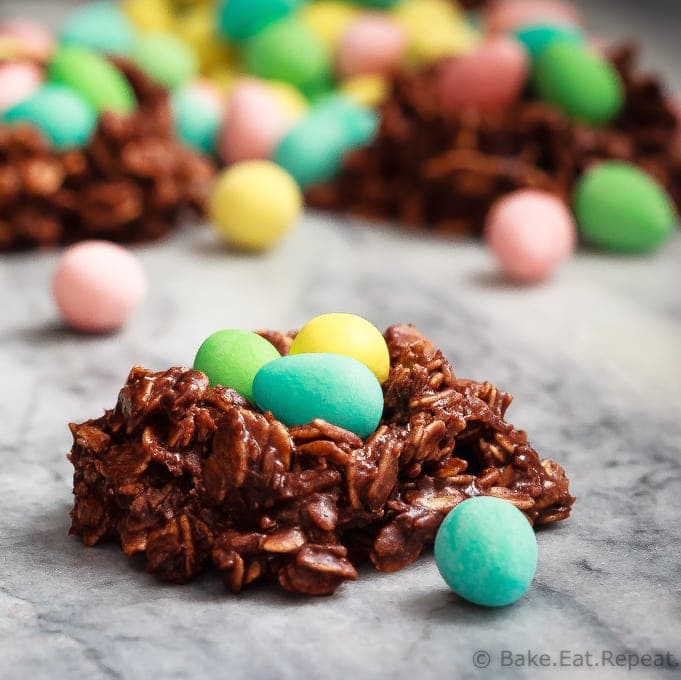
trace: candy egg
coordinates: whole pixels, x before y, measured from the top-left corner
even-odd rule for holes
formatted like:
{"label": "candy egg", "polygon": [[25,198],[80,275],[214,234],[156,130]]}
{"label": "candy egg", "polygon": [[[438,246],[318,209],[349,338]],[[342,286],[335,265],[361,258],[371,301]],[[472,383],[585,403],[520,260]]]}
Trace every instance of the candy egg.
{"label": "candy egg", "polygon": [[221,96],[214,87],[207,83],[198,80],[174,92],[171,99],[174,117],[176,133],[181,140],[188,145],[207,154],[211,154],[215,151],[218,132],[223,119],[225,106]]}
{"label": "candy egg", "polygon": [[301,10],[301,19],[310,29],[327,47],[331,51],[335,51],[346,29],[359,15],[358,8],[346,2],[341,2],[334,0],[321,0],[317,2],[305,4]]}
{"label": "candy egg", "polygon": [[20,102],[30,97],[41,85],[43,78],[42,71],[35,64],[28,62],[9,62],[0,64],[0,114]]}
{"label": "candy egg", "polygon": [[303,188],[331,179],[338,173],[344,156],[353,148],[364,145],[372,139],[377,125],[377,117],[373,111],[356,105],[345,97],[332,97],[316,106],[284,136],[276,149],[273,157],[275,162],[287,170]]}
{"label": "candy egg", "polygon": [[129,20],[122,10],[112,2],[104,0],[81,6],[71,11],[60,27],[58,33],[59,40],[63,44],[80,46],[101,51],[112,54],[127,54],[131,51],[136,37],[135,32]]}
{"label": "candy egg", "polygon": [[539,98],[558,107],[568,116],[596,126],[605,124],[619,113],[624,103],[624,88],[620,77],[612,64],[602,55],[592,51],[586,46],[570,40],[560,39],[552,42],[541,54],[537,61],[534,80],[535,87]]}
{"label": "candy egg", "polygon": [[254,79],[243,79],[237,84],[232,93],[225,123],[220,130],[219,145],[220,155],[228,164],[248,160],[267,159],[271,157],[276,146],[291,124],[274,93],[264,84]]}
{"label": "candy egg", "polygon": [[289,426],[302,425],[317,419],[321,419],[355,433],[363,439],[376,429],[381,419],[383,407],[383,393],[375,376],[364,364],[352,358],[338,354],[316,353],[282,357],[263,366],[254,378],[253,395],[258,406],[265,411],[269,411],[279,420]]}
{"label": "candy egg", "polygon": [[84,146],[89,141],[96,125],[97,117],[95,111],[86,100],[73,90],[58,84],[48,83],[39,88],[28,98],[7,109],[0,117],[3,122],[8,124],[23,123],[32,125],[41,131],[53,148],[60,150]]}
{"label": "candy egg", "polygon": [[267,81],[266,84],[278,102],[281,109],[290,121],[294,121],[300,119],[309,109],[309,102],[299,90],[289,83],[281,81]]}
{"label": "candy egg", "polygon": [[573,203],[581,235],[590,243],[598,247],[620,252],[645,253],[656,249],[672,236],[677,220],[677,215],[671,198],[653,178],[641,169],[629,163],[610,161],[598,164],[584,174],[577,183]]}
{"label": "candy egg", "polygon": [[130,252],[118,245],[103,241],[84,241],[65,250],[58,262],[53,280],[53,295],[63,319],[76,330],[93,333],[109,332],[118,329],[125,323],[132,312],[141,302],[146,292],[146,276],[138,259]]}
{"label": "candy egg", "polygon": [[285,81],[297,87],[307,94],[316,93],[325,88],[330,76],[330,59],[328,51],[322,42],[300,21],[294,18],[286,18],[268,27],[249,41],[244,50],[244,61],[246,69],[252,74],[265,79]]}
{"label": "candy egg", "polygon": [[198,71],[198,61],[195,53],[187,43],[174,35],[167,33],[147,33],[139,38],[132,53],[133,60],[142,69],[156,82],[172,91],[191,80]]}
{"label": "candy egg", "polygon": [[64,46],[59,49],[49,66],[48,73],[51,80],[72,88],[78,92],[99,112],[105,110],[123,114],[130,113],[136,106],[135,94],[125,77],[106,59],[96,52],[78,47]]}
{"label": "candy egg", "polygon": [[523,25],[543,23],[571,25],[579,25],[580,21],[578,12],[573,6],[558,0],[496,0],[485,11],[485,27],[488,33],[495,33],[512,31]]}
{"label": "candy egg", "polygon": [[389,80],[383,75],[360,75],[344,80],[340,85],[340,89],[342,93],[358,105],[368,108],[373,108],[379,106],[387,97],[390,91],[390,87]]}
{"label": "candy egg", "polygon": [[290,355],[313,353],[331,353],[349,356],[366,365],[374,374],[381,384],[387,380],[390,369],[390,359],[387,345],[380,331],[367,320],[357,315],[344,313],[328,313],[314,318],[306,323],[301,329],[291,345]]}
{"label": "candy egg", "polygon": [[292,177],[280,167],[269,161],[248,161],[233,165],[222,173],[217,179],[209,200],[208,211],[218,231],[228,244],[241,249],[257,251],[273,247],[294,224],[302,212],[303,200],[299,189]]}
{"label": "candy egg", "polygon": [[0,22],[0,37],[8,37],[15,41],[19,54],[23,58],[28,58],[43,61],[47,60],[53,52],[55,45],[54,37],[47,28],[38,23],[28,19],[14,18]]}
{"label": "candy egg", "polygon": [[529,67],[528,56],[520,43],[513,39],[502,36],[484,42],[472,52],[445,62],[441,64],[438,79],[439,100],[443,111],[453,113],[469,108],[481,110],[489,110],[500,109],[509,105],[519,98],[528,77]]}
{"label": "candy egg", "polygon": [[486,219],[485,230],[485,239],[496,257],[502,271],[512,280],[524,282],[538,282],[548,278],[573,251],[576,244],[576,230],[570,211],[562,201],[553,195],[538,190],[524,189],[507,195],[495,203]]}
{"label": "candy egg", "polygon": [[509,605],[517,601],[527,592],[536,572],[538,553],[537,541],[533,529],[524,514],[508,501],[488,496],[477,496],[463,501],[450,511],[443,521],[436,535],[434,551],[438,570],[450,588],[459,596],[475,604],[490,607],[497,607]]}
{"label": "candy egg", "polygon": [[399,65],[406,43],[405,33],[398,23],[386,16],[370,14],[358,19],[347,28],[338,46],[336,56],[336,71],[342,78],[363,74],[389,74],[396,70]]}
{"label": "candy egg", "polygon": [[230,40],[241,41],[248,39],[259,33],[268,26],[287,16],[295,10],[302,4],[304,0],[222,0],[218,9],[217,21],[219,30],[222,35]]}
{"label": "candy egg", "polygon": [[399,4],[403,0],[354,0],[357,4],[379,9],[389,9]]}
{"label": "candy egg", "polygon": [[524,45],[529,54],[532,63],[535,63],[547,47],[554,41],[559,39],[570,41],[577,43],[583,43],[584,38],[582,31],[578,27],[567,25],[533,24],[520,27],[513,32],[514,37]]}
{"label": "candy egg", "polygon": [[122,0],[121,7],[124,12],[136,28],[142,31],[162,32],[171,31],[175,26],[175,18],[171,4],[165,0]]}
{"label": "candy egg", "polygon": [[177,24],[176,29],[179,37],[183,39],[193,50],[199,62],[201,73],[207,73],[226,64],[234,64],[237,58],[237,51],[234,45],[226,45],[216,31],[213,4],[206,3],[202,4],[190,5],[183,9],[180,20]]}
{"label": "candy egg", "polygon": [[193,366],[195,370],[201,371],[208,376],[211,386],[220,385],[234,389],[248,399],[253,402],[253,381],[259,370],[266,364],[280,357],[279,351],[269,342],[255,333],[241,330],[228,329],[215,332],[203,342],[196,355]]}

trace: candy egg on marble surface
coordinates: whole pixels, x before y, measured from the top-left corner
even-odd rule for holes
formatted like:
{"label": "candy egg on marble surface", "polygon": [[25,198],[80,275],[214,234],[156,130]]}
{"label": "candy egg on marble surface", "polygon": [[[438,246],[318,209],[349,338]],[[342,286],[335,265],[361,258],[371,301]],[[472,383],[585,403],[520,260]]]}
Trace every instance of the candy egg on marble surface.
{"label": "candy egg on marble surface", "polygon": [[147,289],[146,275],[137,257],[122,247],[106,241],[85,241],[67,248],[59,259],[53,278],[53,296],[64,321],[76,330],[91,333],[103,333],[116,330],[123,326],[133,311],[143,300]]}
{"label": "candy egg on marble surface", "polygon": [[328,180],[335,176],[339,170],[344,156],[352,149],[367,144],[372,138],[378,123],[376,114],[344,97],[334,96],[320,103],[287,132],[276,148],[273,158],[276,163],[286,169],[303,188]]}
{"label": "candy egg on marble surface", "polygon": [[434,550],[437,567],[448,586],[460,597],[475,604],[490,607],[507,606],[519,600],[528,590],[536,572],[538,556],[537,540],[532,527],[523,513],[508,501],[488,496],[477,496],[463,501],[447,514],[436,535]]}
{"label": "candy egg on marble surface", "polygon": [[0,64],[0,114],[22,101],[29,98],[40,86],[43,80],[43,74],[41,68],[30,62],[9,62]]}
{"label": "candy egg on marble surface", "polygon": [[497,0],[484,10],[484,21],[487,32],[491,33],[510,32],[524,25],[543,23],[575,25],[580,25],[580,17],[578,11],[570,4],[557,0]]}
{"label": "candy egg on marble surface", "polygon": [[0,22],[0,37],[9,37],[16,43],[16,48],[22,58],[31,58],[40,61],[46,61],[55,49],[55,39],[51,32],[41,24],[28,19],[18,18],[12,18]]}
{"label": "candy egg on marble surface", "polygon": [[132,55],[134,61],[151,79],[170,90],[174,90],[190,81],[196,74],[198,70],[198,61],[196,55],[192,49],[185,41],[170,33],[148,33],[141,36],[136,43]]}
{"label": "candy egg on marble surface", "polygon": [[310,96],[330,87],[331,63],[329,52],[322,42],[298,18],[286,18],[268,27],[259,33],[248,42],[244,50],[244,64],[247,71],[254,75],[267,80],[277,80],[290,83]]}
{"label": "candy egg on marble surface", "polygon": [[573,203],[581,235],[588,243],[601,248],[624,253],[646,253],[657,249],[673,235],[678,218],[671,198],[657,181],[642,169],[632,164],[616,161],[607,161],[595,165],[581,177],[575,188]]}
{"label": "candy egg on marble surface", "polygon": [[300,15],[301,19],[310,29],[326,46],[331,52],[335,51],[343,35],[348,27],[359,15],[359,9],[348,2],[342,2],[335,0],[321,0],[303,5]]}
{"label": "candy egg on marble surface", "polygon": [[303,4],[303,0],[222,0],[218,8],[217,21],[219,33],[230,40],[243,41],[251,38],[267,27],[295,11]]}
{"label": "candy egg on marble surface", "polygon": [[406,45],[406,36],[399,23],[389,17],[378,14],[368,14],[357,19],[347,28],[338,45],[336,55],[336,71],[341,78],[365,74],[380,74],[389,75],[398,68]]}
{"label": "candy egg on marble surface", "polygon": [[183,142],[206,154],[212,154],[216,151],[217,136],[224,117],[225,103],[216,88],[204,81],[195,81],[177,90],[172,94],[171,101],[174,117],[176,133]]}
{"label": "candy egg on marble surface", "polygon": [[62,44],[80,46],[111,54],[126,55],[132,50],[136,37],[136,32],[128,18],[118,5],[108,0],[102,0],[83,5],[71,11],[62,23],[58,31],[58,38]]}
{"label": "candy egg on marble surface", "polygon": [[194,361],[193,368],[204,373],[208,376],[211,386],[221,385],[235,390],[250,401],[253,401],[253,382],[257,373],[264,365],[281,357],[277,349],[268,341],[256,333],[234,329],[225,329],[212,334],[201,344]]}
{"label": "candy egg on marble surface", "polygon": [[48,83],[43,85],[29,97],[19,102],[5,111],[0,116],[0,120],[6,124],[30,124],[41,132],[54,149],[61,150],[85,146],[91,137],[96,125],[97,117],[93,107],[76,91],[56,83]]}
{"label": "candy egg on marble surface", "polygon": [[377,428],[383,412],[383,394],[380,385],[375,376],[363,363],[344,355],[324,353],[288,355],[264,365],[256,375],[253,385],[253,396],[258,406],[265,411],[269,411],[287,426],[304,425],[316,419],[321,419],[355,433],[359,438],[365,438]]}
{"label": "candy egg on marble surface", "polygon": [[509,105],[518,99],[528,79],[529,71],[529,58],[521,44],[513,38],[499,36],[485,41],[470,53],[443,62],[439,67],[438,84],[439,101],[444,111],[454,113],[468,108],[480,110],[489,110],[500,109]]}
{"label": "candy egg on marble surface", "polygon": [[547,47],[554,41],[560,39],[580,43],[584,43],[584,36],[580,28],[570,25],[548,24],[532,24],[523,26],[513,31],[513,36],[522,43],[528,52],[532,63],[535,63]]}
{"label": "candy egg on marble surface", "polygon": [[263,83],[255,79],[241,79],[232,92],[225,120],[219,135],[219,152],[224,161],[228,163],[259,159],[270,159],[277,145],[292,124],[274,93]]}
{"label": "candy egg on marble surface", "polygon": [[328,353],[345,355],[353,358],[367,366],[374,374],[380,383],[386,382],[390,368],[390,359],[387,344],[381,332],[367,320],[357,315],[345,313],[328,313],[313,318],[304,325],[294,339],[290,349],[289,355],[313,353]]}
{"label": "candy egg on marble surface", "polygon": [[608,59],[585,45],[571,40],[560,39],[554,41],[542,52],[537,61],[534,76],[534,85],[539,99],[557,106],[566,116],[597,126],[606,124],[621,111],[625,97],[624,86],[620,76]]}
{"label": "candy egg on marble surface", "polygon": [[247,161],[233,165],[218,176],[208,202],[208,212],[218,231],[227,244],[243,250],[260,251],[270,249],[292,228],[303,211],[303,199],[296,182],[284,169],[269,161]]}
{"label": "candy egg on marble surface", "polygon": [[48,66],[48,75],[50,80],[71,87],[84,97],[98,112],[106,110],[122,114],[130,113],[136,107],[136,97],[128,81],[116,67],[101,55],[91,50],[73,46],[61,46]]}
{"label": "candy egg on marble surface", "polygon": [[484,235],[486,241],[496,258],[501,270],[509,279],[520,282],[533,283],[545,280],[571,255],[576,245],[576,228],[570,210],[560,199],[548,193],[531,189],[522,189],[501,198],[492,207],[486,219]]}

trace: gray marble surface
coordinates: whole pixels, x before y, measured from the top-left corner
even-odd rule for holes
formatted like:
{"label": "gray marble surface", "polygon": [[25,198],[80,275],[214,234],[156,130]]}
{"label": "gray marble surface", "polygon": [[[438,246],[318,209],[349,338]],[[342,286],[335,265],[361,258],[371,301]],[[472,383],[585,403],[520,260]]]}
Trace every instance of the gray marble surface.
{"label": "gray marble surface", "polygon": [[[0,256],[0,679],[5,680],[68,678],[353,678],[680,677],[680,669],[572,668],[502,668],[501,651],[547,653],[557,662],[563,649],[575,654],[628,653],[672,653],[681,664],[681,273],[681,236],[656,256],[640,259],[581,253],[551,283],[535,288],[505,287],[494,276],[490,257],[478,244],[440,241],[309,214],[280,249],[260,259],[231,253],[217,246],[209,230],[188,228],[162,244],[138,250],[152,283],[149,299],[122,333],[102,338],[82,337],[60,327],[48,291],[56,254]],[[535,583],[525,598],[505,610],[485,610],[465,604],[447,591],[429,554],[398,575],[382,575],[365,568],[358,582],[344,586],[333,598],[300,600],[263,586],[236,597],[226,593],[213,573],[183,587],[163,585],[111,545],[89,549],[67,535],[71,469],[64,456],[71,445],[66,423],[91,418],[112,404],[133,362],[157,369],[190,362],[201,339],[220,326],[293,328],[315,314],[330,310],[352,311],[371,318],[380,327],[396,321],[414,321],[446,350],[461,375],[490,379],[516,395],[510,418],[527,430],[537,450],[565,465],[578,499],[572,519],[539,533],[540,561]],[[675,45],[661,40],[651,46],[651,61],[664,60]],[[481,649],[491,654],[488,670],[477,670],[472,657]],[[606,30],[601,2],[589,9]],[[640,31],[652,35],[652,25],[641,19]]]}

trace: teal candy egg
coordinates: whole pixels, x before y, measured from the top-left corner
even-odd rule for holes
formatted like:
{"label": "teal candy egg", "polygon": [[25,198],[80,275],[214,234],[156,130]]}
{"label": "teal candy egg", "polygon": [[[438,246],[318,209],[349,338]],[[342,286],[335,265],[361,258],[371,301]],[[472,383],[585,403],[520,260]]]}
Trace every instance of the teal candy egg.
{"label": "teal candy egg", "polygon": [[449,587],[459,596],[473,603],[490,607],[506,606],[520,599],[528,589],[536,571],[538,552],[535,534],[526,517],[511,502],[488,496],[478,496],[466,500],[458,505],[444,518],[435,540],[435,557],[438,569]]}
{"label": "teal candy egg", "polygon": [[255,377],[253,391],[255,401],[261,409],[272,412],[274,416],[288,426],[303,425],[315,419],[321,419],[353,432],[363,439],[376,429],[381,419],[383,408],[383,394],[379,383],[373,372],[362,363],[348,356],[326,353],[311,353],[286,356],[263,366]]}
{"label": "teal candy egg", "polygon": [[103,1],[84,5],[72,11],[63,22],[58,31],[59,41],[63,44],[84,47],[112,54],[124,55],[131,52],[136,38],[136,33],[123,11],[112,2]]}
{"label": "teal candy egg", "polygon": [[7,124],[20,123],[29,124],[39,129],[55,149],[60,150],[81,147],[87,144],[97,123],[97,116],[92,106],[74,90],[58,84],[50,83],[43,86],[27,99],[20,102],[3,113],[0,119]]}
{"label": "teal candy egg", "polygon": [[532,63],[534,64],[548,46],[554,41],[558,39],[565,40],[576,43],[583,43],[584,37],[580,29],[574,26],[566,25],[540,24],[535,24],[520,27],[513,32],[513,36],[523,44],[529,54]]}
{"label": "teal candy egg", "polygon": [[357,105],[342,97],[333,97],[322,101],[283,137],[274,153],[274,161],[288,171],[303,188],[331,179],[338,173],[344,156],[352,149],[368,144],[375,132],[378,122],[375,112]]}
{"label": "teal candy egg", "polygon": [[176,133],[184,143],[206,154],[213,154],[215,150],[217,137],[223,118],[223,108],[210,96],[204,93],[193,84],[180,89],[173,94],[171,99]]}
{"label": "teal candy egg", "polygon": [[226,38],[236,41],[242,41],[252,37],[271,24],[285,17],[297,9],[303,4],[305,0],[222,0],[218,6],[217,23],[219,33]]}
{"label": "teal candy egg", "polygon": [[404,0],[355,0],[355,4],[378,9],[389,9],[394,7],[401,3]]}
{"label": "teal candy egg", "polygon": [[280,357],[278,350],[267,340],[253,332],[233,329],[226,329],[213,334],[204,341],[198,351],[194,361],[194,369],[203,372],[208,376],[211,386],[220,385],[234,389],[248,399],[253,402],[253,382],[256,375],[263,366]]}

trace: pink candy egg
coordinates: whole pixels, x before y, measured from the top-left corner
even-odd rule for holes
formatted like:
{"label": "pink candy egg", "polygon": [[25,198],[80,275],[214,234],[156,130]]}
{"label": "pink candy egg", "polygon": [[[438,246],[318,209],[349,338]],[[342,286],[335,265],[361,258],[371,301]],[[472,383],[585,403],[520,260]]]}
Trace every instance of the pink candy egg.
{"label": "pink candy egg", "polygon": [[338,75],[342,78],[366,74],[390,74],[399,66],[406,44],[406,37],[402,28],[393,20],[378,14],[370,14],[362,17],[351,24],[344,33],[339,45],[336,57],[336,68]]}
{"label": "pink candy egg", "polygon": [[547,279],[574,250],[576,245],[576,227],[571,213],[565,203],[551,194],[537,190],[525,189],[510,193],[496,202],[487,216],[484,233],[486,242],[494,254],[502,271],[508,278],[518,282],[535,283]]}
{"label": "pink candy egg", "polygon": [[0,35],[12,38],[16,43],[22,56],[42,61],[48,60],[55,47],[55,39],[48,29],[38,23],[27,19],[15,18],[3,21],[0,25]]}
{"label": "pink candy egg", "polygon": [[189,90],[195,96],[198,101],[214,110],[218,109],[223,111],[226,107],[226,100],[217,87],[209,81],[203,78],[198,78],[188,84],[185,89]]}
{"label": "pink candy egg", "polygon": [[243,79],[235,86],[226,114],[226,118],[219,135],[218,146],[222,159],[229,164],[248,160],[269,159],[278,143],[291,126],[291,119],[285,114],[276,96],[263,84],[254,79]]}
{"label": "pink candy egg", "polygon": [[106,241],[86,241],[67,248],[58,261],[53,280],[53,295],[58,308],[65,322],[76,330],[91,333],[103,333],[119,329],[145,297],[147,285],[145,273],[137,257],[122,247]]}
{"label": "pink candy egg", "polygon": [[39,88],[43,80],[43,73],[35,64],[27,62],[9,62],[4,64],[0,63],[0,113],[29,97]]}
{"label": "pink candy egg", "polygon": [[579,13],[572,5],[558,0],[496,0],[485,12],[485,27],[488,33],[499,33],[510,32],[524,25],[546,23],[566,25],[580,25]]}
{"label": "pink candy egg", "polygon": [[454,113],[465,109],[490,110],[499,109],[509,105],[518,99],[527,81],[529,73],[529,59],[526,51],[518,41],[510,37],[500,36],[485,41],[472,52],[446,61],[440,66],[438,85],[438,93],[441,107],[445,112]]}

